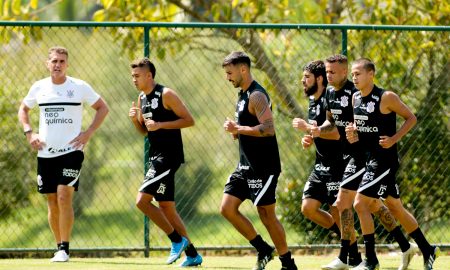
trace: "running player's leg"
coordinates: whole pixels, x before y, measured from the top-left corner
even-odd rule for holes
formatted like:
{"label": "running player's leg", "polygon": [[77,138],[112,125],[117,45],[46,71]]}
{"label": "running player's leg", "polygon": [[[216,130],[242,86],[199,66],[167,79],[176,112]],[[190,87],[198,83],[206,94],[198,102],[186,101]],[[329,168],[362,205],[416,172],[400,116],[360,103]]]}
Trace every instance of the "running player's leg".
{"label": "running player's leg", "polygon": [[[292,270],[296,270],[297,268],[288,248],[285,231],[275,212],[276,204],[275,193],[279,174],[275,175],[263,175],[251,177],[252,181],[256,180],[262,185],[249,185],[252,202],[257,206],[257,209],[260,219],[267,230],[277,250],[283,269]],[[257,269],[264,269],[265,263],[264,254],[258,254]]]}
{"label": "running player's leg", "polygon": [[[399,186],[395,185],[395,189],[391,188],[388,190],[394,191],[389,193],[385,200],[385,204],[392,212],[392,213],[398,220],[407,233],[414,239],[423,255],[425,266],[426,269],[430,268],[431,270],[435,259],[439,253],[439,249],[430,245],[420,228],[417,221],[413,215],[409,211],[405,209],[399,195],[398,187]],[[405,259],[410,259],[406,262],[409,262],[411,258],[414,254],[415,250],[404,251]]]}
{"label": "running player's leg", "polygon": [[163,231],[168,235],[174,231],[174,227],[170,223],[160,208],[156,206],[152,203],[153,199],[153,195],[148,194],[144,192],[138,192],[136,200],[136,205],[140,211],[148,217]]}
{"label": "running player's leg", "polygon": [[178,213],[176,209],[176,205],[174,201],[159,201],[159,207],[162,211],[169,222],[173,227],[175,231],[185,238],[189,241],[189,243],[185,250],[186,257],[180,265],[181,267],[190,266],[196,266],[200,265],[203,261],[202,257],[197,251],[191,240],[188,235],[186,227],[182,219]]}
{"label": "running player's leg", "polygon": [[348,266],[357,266],[361,261],[361,256],[358,249],[355,232],[353,206],[355,196],[365,170],[364,164],[365,158],[355,154],[356,158],[350,155],[345,155],[344,160],[347,164],[344,172],[335,204],[340,214],[341,234],[341,245],[338,258],[337,258],[327,265],[323,266],[322,269],[335,270],[348,268]]}
{"label": "running player's leg", "polygon": [[136,203],[137,207],[157,225],[160,229],[164,231],[170,240],[172,245],[170,253],[166,264],[170,264],[176,261],[187,247],[189,243],[188,239],[175,229],[170,222],[163,210],[164,208],[158,207],[153,204],[151,200],[155,199],[161,207],[161,204],[167,207],[164,209],[174,209],[171,211],[176,213],[174,199],[174,175],[179,166],[165,162],[163,159],[157,159],[149,161],[149,168],[146,174],[137,196]]}
{"label": "running player's leg", "polygon": [[[302,202],[301,210],[303,215],[312,221],[321,226],[334,232],[339,236],[340,235],[339,226],[331,214],[321,209],[322,204],[325,203],[333,204],[336,198],[333,196],[338,194],[334,189],[333,192],[328,192],[327,183],[330,182],[330,176],[321,176],[317,173],[314,170],[310,175],[306,183],[303,191]],[[338,183],[336,187],[329,185],[329,189],[335,188],[337,191],[338,187]]]}

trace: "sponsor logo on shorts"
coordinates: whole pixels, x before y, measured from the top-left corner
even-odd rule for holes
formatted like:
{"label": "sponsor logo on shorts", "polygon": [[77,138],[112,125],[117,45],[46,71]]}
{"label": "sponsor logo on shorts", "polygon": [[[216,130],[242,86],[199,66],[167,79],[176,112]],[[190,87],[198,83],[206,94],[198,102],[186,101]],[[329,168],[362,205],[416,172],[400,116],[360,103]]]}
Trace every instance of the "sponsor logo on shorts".
{"label": "sponsor logo on shorts", "polygon": [[328,172],[330,169],[330,167],[323,166],[322,164],[315,164],[315,170],[317,171]]}
{"label": "sponsor logo on shorts", "polygon": [[39,188],[40,191],[42,188],[43,183],[41,175],[37,175],[37,184]]}
{"label": "sponsor logo on shorts", "polygon": [[375,173],[373,172],[366,172],[363,177],[363,181],[364,180],[372,181],[374,179]]}
{"label": "sponsor logo on shorts", "polygon": [[249,170],[250,168],[250,166],[247,166],[239,164],[238,167],[239,170]]}
{"label": "sponsor logo on shorts", "polygon": [[164,194],[166,189],[166,187],[162,182],[158,188],[157,193],[162,194]]}
{"label": "sponsor logo on shorts", "polygon": [[156,172],[157,171],[151,168],[147,171],[146,176],[146,178],[153,178],[155,176]]}
{"label": "sponsor logo on shorts", "polygon": [[262,179],[248,179],[247,181],[249,188],[255,189],[260,188],[264,187],[263,186],[262,181]]}
{"label": "sponsor logo on shorts", "polygon": [[327,189],[330,193],[330,191],[334,191],[339,190],[340,186],[340,183],[338,182],[328,182],[327,184],[326,182]]}
{"label": "sponsor logo on shorts", "polygon": [[350,164],[347,166],[346,167],[345,172],[348,173],[355,173],[356,171],[356,165]]}
{"label": "sponsor logo on shorts", "polygon": [[71,169],[69,169],[63,168],[63,172],[62,173],[64,177],[71,177],[75,178],[78,177],[79,173],[79,170]]}
{"label": "sponsor logo on shorts", "polygon": [[387,186],[385,185],[381,185],[377,194],[377,195],[381,196],[386,192]]}

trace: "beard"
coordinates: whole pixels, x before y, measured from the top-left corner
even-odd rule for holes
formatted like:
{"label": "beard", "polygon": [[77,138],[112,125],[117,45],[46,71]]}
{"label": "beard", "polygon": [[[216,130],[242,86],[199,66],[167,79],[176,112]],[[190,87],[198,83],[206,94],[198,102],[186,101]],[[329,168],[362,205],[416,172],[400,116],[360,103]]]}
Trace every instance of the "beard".
{"label": "beard", "polygon": [[318,89],[317,82],[313,82],[315,83],[311,86],[310,87],[304,86],[304,92],[306,96],[310,96],[316,93]]}

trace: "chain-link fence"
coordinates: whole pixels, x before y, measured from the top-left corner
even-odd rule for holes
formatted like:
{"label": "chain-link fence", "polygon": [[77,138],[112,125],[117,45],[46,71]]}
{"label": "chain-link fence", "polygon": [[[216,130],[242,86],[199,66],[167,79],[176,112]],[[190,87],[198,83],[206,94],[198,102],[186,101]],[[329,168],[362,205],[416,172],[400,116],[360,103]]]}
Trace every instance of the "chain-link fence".
{"label": "chain-link fence", "polygon": [[[227,80],[220,63],[230,51],[245,50],[252,58],[254,77],[269,90],[272,100],[283,172],[279,179],[277,212],[286,228],[288,244],[294,247],[314,246],[323,247],[338,243],[337,238],[302,216],[300,210],[302,190],[314,162],[314,149],[302,150],[300,143],[301,134],[290,127],[293,117],[306,117],[307,105],[300,81],[303,66],[309,61],[344,52],[351,61],[362,56],[372,58],[377,66],[377,85],[397,92],[418,116],[418,124],[400,143],[402,166],[397,176],[404,204],[416,217],[430,242],[446,246],[450,243],[449,216],[449,131],[449,74],[449,27],[396,27],[317,25],[188,24],[42,23],[0,22],[0,101],[2,146],[0,152],[1,185],[0,208],[0,251],[53,250],[54,241],[48,225],[45,197],[36,193],[36,153],[30,150],[17,119],[17,109],[32,83],[48,75],[45,63],[49,46],[62,45],[70,50],[68,75],[88,81],[110,106],[110,114],[86,147],[79,192],[75,196],[75,222],[71,243],[74,250],[134,250],[157,249],[168,246],[168,238],[150,222],[149,227],[149,242],[145,242],[144,218],[135,206],[135,198],[144,173],[144,139],[135,130],[128,118],[128,110],[139,94],[132,83],[129,66],[130,60],[149,54],[157,69],[156,81],[177,91],[193,114],[197,125],[182,131],[185,149],[186,162],[179,170],[176,177],[176,197],[178,209],[196,246],[207,249],[244,248],[249,244],[219,213],[223,187],[238,161],[238,145],[223,131],[222,124],[226,117],[233,117],[237,92]],[[248,201],[241,207],[265,238],[269,238],[252,205]],[[388,244],[392,242],[377,222],[378,244]],[[86,106],[84,124],[89,124],[94,112]],[[38,113],[36,109],[31,112],[33,127],[38,127]]]}

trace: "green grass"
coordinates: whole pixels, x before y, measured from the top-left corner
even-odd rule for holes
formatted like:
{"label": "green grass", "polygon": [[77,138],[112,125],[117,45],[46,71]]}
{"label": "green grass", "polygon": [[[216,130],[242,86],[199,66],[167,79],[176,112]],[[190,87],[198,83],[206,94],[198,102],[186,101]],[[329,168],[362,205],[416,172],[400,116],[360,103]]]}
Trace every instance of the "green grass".
{"label": "green grass", "polygon": [[[178,265],[182,260],[178,260],[176,265],[165,265],[166,257],[152,257],[150,258],[72,258],[69,263],[52,263],[47,259],[6,259],[0,260],[0,270],[12,269],[19,270],[49,270],[56,269],[60,270],[71,269],[96,270],[140,270],[144,269],[149,270],[179,269]],[[233,269],[252,269],[256,257],[247,255],[245,256],[209,256],[204,258],[204,262],[201,267],[195,269],[213,269],[217,270],[222,269],[228,270]],[[312,269],[320,269],[320,266],[329,262],[334,258],[335,254],[324,256],[294,256],[298,267],[305,270]],[[387,269],[392,270],[397,269],[400,261],[399,255],[387,254],[381,254],[379,258],[381,265],[381,269]],[[442,270],[447,269],[450,264],[450,256],[440,256],[435,264],[434,270]],[[413,270],[423,269],[422,260],[420,256],[416,256],[408,269]],[[281,267],[279,259],[275,258],[266,268],[267,270],[280,269]]]}

